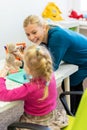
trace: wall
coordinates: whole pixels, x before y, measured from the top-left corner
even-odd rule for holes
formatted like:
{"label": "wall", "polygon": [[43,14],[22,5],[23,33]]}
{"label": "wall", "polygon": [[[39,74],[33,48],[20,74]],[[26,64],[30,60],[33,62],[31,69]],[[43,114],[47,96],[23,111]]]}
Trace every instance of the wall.
{"label": "wall", "polygon": [[50,2],[54,2],[60,7],[61,11],[65,13],[65,15],[68,11],[68,10],[70,3],[71,0],[67,1],[69,0],[52,0],[54,1],[46,0],[0,0],[0,59],[4,57],[5,55],[4,51],[4,47],[3,46],[8,43],[25,42],[28,44],[29,42],[26,37],[22,26],[24,18],[29,15],[32,14],[36,14],[41,15],[41,14],[43,10],[49,1]]}

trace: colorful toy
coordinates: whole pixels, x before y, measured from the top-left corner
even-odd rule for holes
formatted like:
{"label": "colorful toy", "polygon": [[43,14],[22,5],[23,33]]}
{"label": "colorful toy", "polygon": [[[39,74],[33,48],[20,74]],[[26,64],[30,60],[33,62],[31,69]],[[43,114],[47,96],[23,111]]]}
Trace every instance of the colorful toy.
{"label": "colorful toy", "polygon": [[69,17],[77,19],[83,18],[83,14],[79,14],[74,10],[72,10],[69,16]]}
{"label": "colorful toy", "polygon": [[62,12],[60,10],[54,2],[49,2],[42,13],[42,17],[44,18],[48,18],[54,21],[64,20],[63,19],[61,15]]}
{"label": "colorful toy", "polygon": [[[16,54],[15,56],[16,53],[22,54],[25,47],[23,46],[19,46],[19,44],[15,44],[12,43],[8,44],[5,46],[6,53],[6,57],[5,60],[6,64],[5,62],[6,65],[9,69],[9,73],[14,73],[19,71],[21,66],[22,66],[22,62],[20,58],[20,56],[19,58]],[[23,47],[24,47],[24,48],[23,49]]]}

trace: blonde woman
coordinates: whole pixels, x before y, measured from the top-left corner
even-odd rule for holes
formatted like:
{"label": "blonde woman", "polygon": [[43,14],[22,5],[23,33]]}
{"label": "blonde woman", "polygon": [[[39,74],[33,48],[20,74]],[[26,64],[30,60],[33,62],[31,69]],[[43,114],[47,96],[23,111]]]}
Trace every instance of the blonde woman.
{"label": "blonde woman", "polygon": [[[25,19],[23,24],[24,30],[26,34],[28,39],[36,44],[44,44],[50,51],[53,58],[53,63],[54,61],[53,67],[55,71],[59,66],[61,60],[68,63],[78,65],[79,69],[79,70],[70,77],[71,78],[70,80],[71,86],[70,90],[73,91],[83,91],[83,84],[82,86],[83,81],[87,76],[87,37],[79,33],[72,31],[68,29],[63,28],[59,26],[52,26],[52,27],[46,24],[42,18],[36,15],[31,15],[26,18]],[[71,110],[74,115],[76,111],[81,98],[82,97],[78,95],[78,96],[71,97]]]}
{"label": "blonde woman", "polygon": [[[21,87],[10,90],[7,90],[4,76],[5,77],[7,73],[5,71],[9,69],[3,69],[2,73],[1,71],[0,74],[0,101],[10,101],[23,100],[24,102],[24,112],[20,119],[21,122],[30,122],[44,125],[48,125],[48,126],[52,125],[52,120],[54,119],[54,115],[57,103],[56,98],[57,100],[57,93],[55,77],[53,73],[52,60],[49,52],[45,47],[36,45],[32,45],[25,50],[24,57],[24,68],[26,72],[27,76],[28,79],[29,77],[29,82],[20,86]],[[61,122],[64,124],[62,125],[67,125],[63,123],[65,122]],[[58,125],[57,128],[59,128]]]}

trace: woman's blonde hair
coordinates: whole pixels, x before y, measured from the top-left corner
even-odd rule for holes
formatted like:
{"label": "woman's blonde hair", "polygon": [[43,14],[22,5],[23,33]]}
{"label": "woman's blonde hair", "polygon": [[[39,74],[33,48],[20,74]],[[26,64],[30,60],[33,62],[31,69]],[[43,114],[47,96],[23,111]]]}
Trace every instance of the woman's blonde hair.
{"label": "woman's blonde hair", "polygon": [[29,69],[30,71],[31,69],[32,75],[32,76],[38,78],[42,78],[46,80],[46,86],[44,90],[44,94],[43,98],[40,99],[45,99],[48,95],[48,88],[47,83],[50,81],[51,75],[53,71],[52,60],[51,56],[49,52],[46,48],[46,47],[39,45],[32,45],[30,46],[26,49],[26,50],[24,54],[24,60],[26,65]]}
{"label": "woman's blonde hair", "polygon": [[48,26],[46,21],[41,17],[37,15],[31,15],[29,16],[24,19],[23,26],[24,28],[28,26],[30,24],[38,24],[39,26],[46,25]]}

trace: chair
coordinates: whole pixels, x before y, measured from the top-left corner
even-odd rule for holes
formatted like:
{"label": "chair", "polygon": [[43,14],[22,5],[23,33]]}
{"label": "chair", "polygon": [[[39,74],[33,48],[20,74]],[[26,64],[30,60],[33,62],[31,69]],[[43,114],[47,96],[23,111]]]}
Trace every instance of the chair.
{"label": "chair", "polygon": [[68,115],[73,116],[74,116],[76,115],[72,113],[69,108],[66,100],[66,96],[69,95],[69,96],[72,95],[82,95],[83,93],[83,91],[65,91],[61,93],[59,97],[61,102],[62,102],[63,105]]}
{"label": "chair", "polygon": [[[80,130],[84,129],[82,130],[87,130],[87,89],[83,92],[85,93],[81,92],[65,92],[61,93],[59,98],[60,98],[61,101],[64,106],[65,109],[68,115],[69,119],[69,125],[61,129],[62,130]],[[73,95],[78,94],[76,95],[81,94],[82,96],[82,98],[79,105],[78,109],[76,113],[76,115],[73,115],[70,111],[67,104],[65,96],[68,95],[72,95],[70,94],[75,94]],[[50,128],[43,126],[30,123],[14,123],[10,125],[9,125],[7,130],[16,130],[16,128],[31,128],[31,130],[51,130]]]}
{"label": "chair", "polygon": [[[64,130],[80,130],[84,129],[82,130],[87,130],[87,89],[83,92],[64,92],[60,94],[60,99],[66,111],[69,116],[69,125],[66,127],[61,129]],[[76,115],[73,115],[69,109],[67,104],[65,100],[65,96],[67,95],[71,95],[72,94],[76,95],[77,93],[77,95],[81,94],[82,96],[82,98],[79,105],[77,110]]]}
{"label": "chair", "polygon": [[10,124],[7,129],[8,130],[16,130],[16,128],[24,128],[34,130],[52,130],[46,126],[39,125],[37,124],[29,123],[15,122],[11,124]]}

